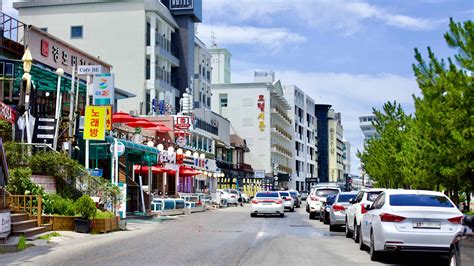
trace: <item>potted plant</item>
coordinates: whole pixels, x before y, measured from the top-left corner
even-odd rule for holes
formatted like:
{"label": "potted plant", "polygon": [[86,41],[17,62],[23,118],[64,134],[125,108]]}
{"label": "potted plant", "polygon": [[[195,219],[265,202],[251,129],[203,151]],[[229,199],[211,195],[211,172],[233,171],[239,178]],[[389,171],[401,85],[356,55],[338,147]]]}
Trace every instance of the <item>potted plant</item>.
{"label": "potted plant", "polygon": [[95,215],[97,210],[94,202],[88,195],[84,195],[78,199],[75,204],[75,208],[77,213],[80,214],[81,218],[75,219],[75,230],[76,232],[85,233],[89,233],[91,229],[91,220]]}

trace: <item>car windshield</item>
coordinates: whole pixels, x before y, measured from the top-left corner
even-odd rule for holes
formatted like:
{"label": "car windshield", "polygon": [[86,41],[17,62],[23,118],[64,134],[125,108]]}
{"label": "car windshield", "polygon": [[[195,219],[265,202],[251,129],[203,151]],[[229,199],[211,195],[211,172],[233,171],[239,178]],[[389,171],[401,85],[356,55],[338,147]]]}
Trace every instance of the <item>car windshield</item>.
{"label": "car windshield", "polygon": [[453,205],[446,196],[435,195],[415,194],[400,194],[396,195],[390,195],[390,206],[412,206],[433,207],[453,207]]}
{"label": "car windshield", "polygon": [[291,191],[290,194],[296,196],[297,196],[297,192],[295,191]]}
{"label": "car windshield", "polygon": [[336,194],[340,192],[336,189],[317,189],[316,192],[316,196],[323,197],[327,197],[329,195]]}
{"label": "car windshield", "polygon": [[368,192],[367,195],[367,200],[371,201],[373,202],[382,191],[377,191],[375,192]]}
{"label": "car windshield", "polygon": [[258,198],[279,198],[279,194],[276,192],[258,192],[255,197]]}
{"label": "car windshield", "polygon": [[354,199],[356,196],[356,194],[339,194],[337,202],[350,202],[348,201],[352,198]]}
{"label": "car windshield", "polygon": [[326,202],[328,205],[332,205],[334,202],[336,196],[334,193],[333,195],[329,195],[327,198]]}
{"label": "car windshield", "polygon": [[280,194],[280,196],[285,197],[289,196],[291,195],[287,192],[279,192]]}

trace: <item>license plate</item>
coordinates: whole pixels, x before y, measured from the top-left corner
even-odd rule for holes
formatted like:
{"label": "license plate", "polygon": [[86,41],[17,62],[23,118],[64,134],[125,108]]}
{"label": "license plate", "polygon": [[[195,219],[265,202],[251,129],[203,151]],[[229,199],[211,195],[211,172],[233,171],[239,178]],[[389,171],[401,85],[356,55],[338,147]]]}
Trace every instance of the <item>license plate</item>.
{"label": "license plate", "polygon": [[272,205],[274,203],[263,203],[263,205]]}
{"label": "license plate", "polygon": [[417,221],[413,222],[413,228],[419,228],[436,229],[440,229],[441,227],[440,222],[430,222],[420,221]]}

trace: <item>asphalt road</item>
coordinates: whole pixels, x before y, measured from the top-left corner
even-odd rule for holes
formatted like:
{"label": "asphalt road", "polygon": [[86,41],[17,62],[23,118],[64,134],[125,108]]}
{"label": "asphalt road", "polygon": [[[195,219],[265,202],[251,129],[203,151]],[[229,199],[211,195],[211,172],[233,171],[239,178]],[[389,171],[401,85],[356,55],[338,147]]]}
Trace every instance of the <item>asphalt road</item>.
{"label": "asphalt road", "polygon": [[387,264],[436,265],[447,265],[445,258],[430,254],[400,255],[387,255],[383,262],[371,262],[367,252],[359,250],[357,245],[350,239],[346,239],[343,232],[329,232],[327,226],[315,220],[310,220],[303,207],[292,213],[286,213],[285,218],[269,217],[249,218],[249,206],[196,213],[164,222],[145,222],[129,223],[130,231],[101,235],[85,235],[75,234],[73,238],[63,238],[52,244],[43,243],[19,253],[0,255],[0,265],[18,264],[39,265],[209,265],[365,265]]}

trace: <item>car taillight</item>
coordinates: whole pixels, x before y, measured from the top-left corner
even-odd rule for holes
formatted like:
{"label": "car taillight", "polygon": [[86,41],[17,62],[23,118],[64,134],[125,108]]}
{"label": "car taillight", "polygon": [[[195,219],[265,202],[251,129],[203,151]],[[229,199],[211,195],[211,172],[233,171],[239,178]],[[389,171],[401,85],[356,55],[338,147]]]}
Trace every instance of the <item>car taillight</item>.
{"label": "car taillight", "polygon": [[457,216],[459,217],[455,217],[448,219],[449,222],[455,224],[461,224],[461,222],[463,218],[463,216]]}
{"label": "car taillight", "polygon": [[257,204],[260,202],[258,200],[254,199],[250,202],[253,204]]}
{"label": "car taillight", "polygon": [[338,204],[332,206],[332,207],[334,211],[344,211],[345,209],[345,207],[341,205],[336,205]]}
{"label": "car taillight", "polygon": [[386,213],[382,213],[379,215],[382,222],[401,222],[407,218],[400,216],[392,214]]}
{"label": "car taillight", "polygon": [[288,198],[284,199],[287,201],[291,201],[291,198],[286,197]]}
{"label": "car taillight", "polygon": [[319,201],[319,199],[315,196],[310,196],[311,200],[315,201]]}
{"label": "car taillight", "polygon": [[367,211],[366,207],[362,204],[361,205],[361,213],[363,214],[367,212]]}
{"label": "car taillight", "polygon": [[283,201],[279,199],[280,200],[275,200],[273,201],[277,204],[282,204],[283,202]]}

